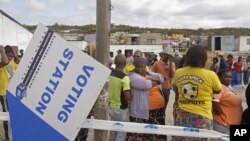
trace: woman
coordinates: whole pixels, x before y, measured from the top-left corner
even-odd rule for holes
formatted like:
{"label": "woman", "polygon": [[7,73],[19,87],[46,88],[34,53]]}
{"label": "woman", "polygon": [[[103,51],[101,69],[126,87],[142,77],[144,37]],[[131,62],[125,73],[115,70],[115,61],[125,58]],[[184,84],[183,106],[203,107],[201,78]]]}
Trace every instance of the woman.
{"label": "woman", "polygon": [[[200,128],[205,129],[212,129],[212,96],[214,92],[220,92],[221,88],[221,84],[217,75],[212,71],[204,69],[207,59],[207,54],[204,48],[199,45],[194,45],[189,48],[186,54],[185,59],[185,67],[178,69],[175,73],[173,81],[174,88],[175,92],[178,96],[178,109],[176,110],[176,114],[175,125],[179,126]],[[174,137],[175,140],[190,140],[190,138],[184,137]],[[205,138],[201,140],[206,140]],[[198,140],[200,139],[194,138]]]}
{"label": "woman", "polygon": [[232,86],[235,88],[240,88],[241,86],[242,79],[243,65],[243,61],[241,56],[239,56],[238,59],[238,61],[233,64],[234,69],[233,70],[233,75]]}
{"label": "woman", "polygon": [[232,70],[233,62],[233,55],[232,54],[228,54],[227,57],[227,61],[226,62],[229,70]]}
{"label": "woman", "polygon": [[[164,125],[165,123],[165,114],[164,107],[165,103],[159,87],[157,86],[160,84],[164,81],[162,75],[148,71],[146,71],[147,60],[146,59],[141,57],[138,57],[134,59],[134,61],[135,69],[129,73],[129,76],[131,84],[131,91],[132,97],[130,105],[130,121],[133,122],[140,123],[159,124]],[[145,141],[149,140],[160,141],[165,141],[167,137],[162,135],[144,134],[128,133],[127,138],[128,141]]]}
{"label": "woman", "polygon": [[228,69],[223,69],[225,70],[221,70],[218,72],[218,76],[222,84],[222,89],[220,93],[218,94],[214,94],[213,107],[213,116],[214,120],[213,127],[214,130],[229,135],[229,129],[230,125],[238,125],[241,123],[241,119],[243,111],[243,109],[241,99],[239,95],[228,88],[232,81],[232,74],[230,70]]}
{"label": "woman", "polygon": [[210,65],[210,70],[215,71],[213,72],[218,73],[219,69],[218,60],[218,58],[214,57],[213,60],[213,62],[211,66]]}

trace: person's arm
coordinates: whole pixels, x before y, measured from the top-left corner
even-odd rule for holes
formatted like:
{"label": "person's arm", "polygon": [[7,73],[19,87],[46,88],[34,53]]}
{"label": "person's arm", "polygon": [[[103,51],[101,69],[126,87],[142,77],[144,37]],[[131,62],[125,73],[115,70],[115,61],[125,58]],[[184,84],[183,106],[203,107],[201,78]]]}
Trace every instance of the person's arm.
{"label": "person's arm", "polygon": [[126,90],[125,92],[124,90],[124,95],[126,100],[129,101],[131,100],[131,91],[130,90]]}
{"label": "person's arm", "polygon": [[176,69],[175,64],[172,59],[169,59],[170,68],[169,66],[170,70],[169,68],[169,78],[172,79],[174,75]]}
{"label": "person's arm", "polygon": [[222,110],[220,106],[221,103],[220,102],[222,98],[223,93],[225,93],[225,90],[223,86],[220,92],[221,93],[215,93],[213,94],[212,103],[212,110],[213,114],[218,115],[220,115],[222,112]]}
{"label": "person's arm", "polygon": [[222,91],[220,90],[213,90],[213,93],[220,93]]}
{"label": "person's arm", "polygon": [[156,83],[160,84],[164,82],[164,78],[162,74],[153,72],[154,71],[148,71],[146,72],[150,75],[149,78],[153,81],[158,82]]}
{"label": "person's arm", "polygon": [[213,94],[219,94],[220,93],[222,89],[222,85],[216,73],[212,71],[211,72],[211,79],[212,77],[211,81],[213,84],[212,83]]}
{"label": "person's arm", "polygon": [[9,61],[7,55],[6,55],[4,47],[1,45],[0,46],[0,52],[1,56],[0,67],[3,67],[9,63]]}
{"label": "person's arm", "polygon": [[148,89],[152,88],[152,84],[151,80],[149,80],[143,77],[138,74],[133,72],[134,73],[130,73],[129,75],[131,87],[138,90],[150,90]]}
{"label": "person's arm", "polygon": [[149,76],[145,78],[152,80],[153,81],[155,81],[160,83],[160,77],[156,76]]}
{"label": "person's arm", "polygon": [[13,47],[14,57],[14,61],[17,65],[18,63],[19,65],[20,59],[18,56],[17,49],[16,51]]}
{"label": "person's arm", "polygon": [[158,77],[149,76],[146,78],[152,81],[152,86],[158,85],[162,83],[160,83],[160,78]]}
{"label": "person's arm", "polygon": [[130,85],[130,80],[128,76],[126,76],[122,79],[123,85],[123,90],[124,96],[127,101],[130,101],[131,97],[131,92],[130,88],[131,90]]}
{"label": "person's arm", "polygon": [[222,112],[220,105],[220,102],[215,100],[213,100],[212,103],[212,108],[213,114],[218,115],[220,115]]}
{"label": "person's arm", "polygon": [[177,107],[178,106],[178,102],[179,94],[178,89],[176,85],[175,86],[174,84],[173,89],[175,93],[175,98],[174,105],[172,106]]}

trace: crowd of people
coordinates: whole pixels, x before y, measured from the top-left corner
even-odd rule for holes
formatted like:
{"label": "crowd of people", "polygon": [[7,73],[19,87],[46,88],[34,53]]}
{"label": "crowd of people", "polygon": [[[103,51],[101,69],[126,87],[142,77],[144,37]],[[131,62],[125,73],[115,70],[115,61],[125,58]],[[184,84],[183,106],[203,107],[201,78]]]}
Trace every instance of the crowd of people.
{"label": "crowd of people", "polygon": [[243,57],[242,56],[238,56],[238,58],[234,60],[234,58],[232,54],[228,54],[227,56],[227,60],[224,59],[224,57],[223,53],[220,53],[218,58],[216,57],[214,57],[212,62],[213,62],[210,67],[210,70],[215,71],[213,72],[217,73],[221,70],[226,69],[230,70],[232,74],[232,81],[230,85],[233,88],[242,88],[248,85],[249,84],[250,66],[250,56],[246,56],[243,60]]}
{"label": "crowd of people", "polygon": [[[111,117],[114,115],[113,110],[119,111],[119,117],[127,117],[118,119],[113,117],[111,120],[127,121],[141,123],[164,125],[166,116],[173,116],[175,126],[189,127],[213,130],[229,135],[229,129],[230,125],[250,124],[249,109],[243,110],[242,101],[239,95],[231,89],[231,86],[239,86],[239,80],[234,80],[238,74],[237,65],[246,65],[245,63],[231,62],[232,67],[228,67],[233,57],[229,55],[228,60],[224,60],[223,55],[219,55],[219,59],[213,58],[214,62],[211,66],[211,70],[205,68],[208,58],[206,50],[201,45],[194,45],[190,47],[182,58],[175,54],[174,49],[166,47],[160,54],[160,59],[155,61],[150,67],[148,62],[141,51],[134,51],[132,61],[126,62],[125,55],[121,53],[115,57],[115,68],[112,69],[109,86],[109,102],[111,113]],[[130,133],[112,131],[110,135],[110,141],[163,141],[167,140],[167,136],[163,135]],[[170,90],[175,91],[175,101],[173,107],[173,115],[166,115],[165,111],[168,105]],[[174,136],[171,140],[210,140],[206,138],[181,137]],[[114,79],[114,73],[118,71],[122,77]],[[249,101],[249,94],[250,86],[247,87],[246,94],[247,101]],[[126,115],[122,116],[122,111],[126,111]],[[242,75],[245,70],[242,66]],[[240,62],[242,58],[240,56],[238,60]],[[115,91],[111,90],[115,87]],[[122,105],[126,103],[125,107]],[[248,85],[248,82],[244,84]]]}
{"label": "crowd of people", "polygon": [[[1,54],[0,63],[0,100],[3,113],[4,112],[8,112],[8,108],[6,96],[6,91],[10,82],[11,79],[20,61],[20,59],[18,56],[18,52],[12,47],[8,45],[7,44],[4,48],[1,44],[0,46],[0,56]],[[10,123],[6,121],[3,122],[3,123],[5,135],[5,141],[13,140],[11,138],[11,132]]]}
{"label": "crowd of people", "polygon": [[[250,56],[247,57],[244,63],[240,55],[235,63],[231,54],[227,56],[229,60],[224,60],[222,53],[219,58],[213,58],[213,63],[208,71],[205,67],[208,58],[206,50],[201,45],[194,45],[189,48],[185,54],[181,57],[170,47],[166,47],[160,54],[160,59],[155,61],[148,67],[149,63],[142,52],[138,50],[127,55],[120,53],[114,59],[115,68],[111,68],[112,71],[109,77],[108,94],[109,92],[109,113],[112,121],[121,121],[161,125],[165,125],[165,120],[167,116],[173,116],[175,126],[189,127],[213,130],[229,135],[229,129],[230,125],[250,125],[250,113],[249,108],[244,110],[242,106],[242,101],[239,95],[231,89],[240,86],[243,79],[245,85],[248,85],[245,95],[248,107],[250,103],[249,99],[250,91],[249,79],[250,63]],[[4,112],[8,111],[6,99],[6,89],[16,69],[20,59],[11,46],[0,46],[1,59],[0,64],[0,101]],[[110,131],[110,141],[167,141],[167,135],[147,134],[115,131]],[[81,129],[75,141],[86,141],[88,132],[88,129]],[[11,131],[7,122],[4,122],[5,139],[7,141],[11,140]],[[210,140],[205,138],[202,139],[198,138],[175,136],[171,140]],[[170,92],[172,89],[175,94],[175,101],[173,105],[168,105]],[[166,107],[173,106],[173,115],[166,115]],[[241,76],[244,76],[242,81]]]}

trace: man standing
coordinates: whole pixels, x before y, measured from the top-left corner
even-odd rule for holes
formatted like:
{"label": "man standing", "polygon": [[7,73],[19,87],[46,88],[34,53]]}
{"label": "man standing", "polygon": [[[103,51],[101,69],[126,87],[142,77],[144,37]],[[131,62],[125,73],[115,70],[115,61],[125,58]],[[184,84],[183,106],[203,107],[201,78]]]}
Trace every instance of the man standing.
{"label": "man standing", "polygon": [[[18,54],[14,52],[13,48],[8,45],[3,48],[1,45],[0,48],[1,55],[0,70],[0,100],[3,111],[6,112],[8,111],[7,104],[6,95],[6,91],[8,87],[10,81],[14,74],[14,70],[15,71],[20,60],[17,55]],[[11,140],[10,139],[8,135],[8,126],[9,126],[7,121],[4,122],[5,140],[7,141]]]}
{"label": "man standing", "polygon": [[[130,82],[129,78],[123,71],[124,68],[126,64],[126,59],[125,55],[120,54],[115,57],[115,58],[114,62],[116,66],[115,69],[113,69],[109,78],[109,84],[108,88],[109,96],[109,105],[111,120],[114,121],[123,121],[128,122],[129,120],[129,104],[128,100],[129,101],[131,97],[130,88]],[[110,133],[110,141],[125,141],[126,137],[126,132],[122,132],[112,131]]]}
{"label": "man standing", "polygon": [[165,107],[166,109],[169,99],[169,98],[171,87],[171,81],[174,75],[175,69],[175,63],[173,61],[173,55],[174,53],[172,48],[170,47],[166,47],[164,51],[160,53],[161,59],[159,61],[155,62],[151,68],[152,71],[158,73],[162,74],[164,77],[164,81],[162,85],[162,91],[165,98]]}

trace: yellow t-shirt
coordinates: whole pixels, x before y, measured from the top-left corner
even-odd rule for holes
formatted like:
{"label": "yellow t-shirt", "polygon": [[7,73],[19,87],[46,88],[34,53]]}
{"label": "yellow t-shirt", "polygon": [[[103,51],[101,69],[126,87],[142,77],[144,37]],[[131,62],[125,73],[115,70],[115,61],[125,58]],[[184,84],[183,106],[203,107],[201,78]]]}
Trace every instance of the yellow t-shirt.
{"label": "yellow t-shirt", "polygon": [[124,68],[123,72],[128,75],[129,72],[135,69],[135,65],[134,67],[133,63],[128,63],[130,64],[126,64]]}
{"label": "yellow t-shirt", "polygon": [[[123,71],[127,76],[129,73],[129,72],[135,69],[135,65],[134,67],[133,63],[129,63],[131,64],[126,64],[124,70]],[[146,68],[147,72],[149,69],[149,68],[147,65]]]}
{"label": "yellow t-shirt", "polygon": [[173,81],[173,84],[178,88],[179,98],[178,100],[179,108],[185,111],[196,114],[201,115],[210,119],[212,119],[212,100],[213,90],[216,91],[220,91],[222,87],[219,79],[217,75],[213,72],[212,71],[201,68],[186,67],[184,68],[178,69],[175,73]]}
{"label": "yellow t-shirt", "polygon": [[2,96],[6,95],[6,91],[8,87],[10,81],[13,76],[15,71],[17,67],[17,64],[15,62],[11,61],[9,64],[3,67],[0,67],[0,95]]}

